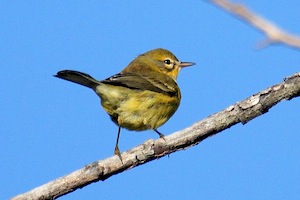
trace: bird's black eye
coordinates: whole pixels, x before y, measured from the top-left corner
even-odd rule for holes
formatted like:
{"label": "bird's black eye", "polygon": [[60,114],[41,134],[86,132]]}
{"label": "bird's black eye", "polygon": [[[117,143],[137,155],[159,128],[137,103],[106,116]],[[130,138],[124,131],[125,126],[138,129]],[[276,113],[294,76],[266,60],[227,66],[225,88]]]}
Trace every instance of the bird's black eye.
{"label": "bird's black eye", "polygon": [[171,61],[168,59],[164,60],[164,63],[168,64],[167,65],[171,64]]}

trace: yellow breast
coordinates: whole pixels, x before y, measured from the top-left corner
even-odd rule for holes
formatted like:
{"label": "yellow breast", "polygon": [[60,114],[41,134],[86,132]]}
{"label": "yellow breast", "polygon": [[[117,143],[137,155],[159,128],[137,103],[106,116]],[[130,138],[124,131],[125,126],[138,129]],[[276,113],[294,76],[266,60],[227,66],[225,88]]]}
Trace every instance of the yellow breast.
{"label": "yellow breast", "polygon": [[111,117],[114,122],[122,127],[126,128],[130,130],[134,130],[138,131],[150,129],[156,129],[163,124],[174,114],[178,107],[180,103],[180,94],[173,96],[146,90],[137,90],[129,89],[124,87],[114,86],[105,84],[101,84],[96,88],[96,92],[100,97],[102,106]]}

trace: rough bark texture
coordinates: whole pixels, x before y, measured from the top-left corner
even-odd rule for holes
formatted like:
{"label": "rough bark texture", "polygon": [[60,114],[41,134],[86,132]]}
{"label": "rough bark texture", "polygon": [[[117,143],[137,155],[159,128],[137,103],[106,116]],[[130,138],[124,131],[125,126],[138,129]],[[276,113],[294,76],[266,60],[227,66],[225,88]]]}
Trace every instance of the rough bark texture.
{"label": "rough bark texture", "polygon": [[54,199],[91,183],[106,179],[111,176],[169,154],[193,146],[197,144],[206,138],[224,130],[240,122],[244,124],[256,117],[266,113],[273,106],[283,100],[289,100],[300,95],[300,72],[286,79],[281,83],[268,88],[242,101],[230,106],[222,111],[208,117],[181,131],[177,132],[165,137],[165,139],[149,140],[142,144],[132,149],[122,153],[123,164],[117,156],[113,156],[104,160],[97,161],[88,165],[83,168],[63,177],[57,179],[34,189],[28,192],[12,198],[14,200],[33,199]]}

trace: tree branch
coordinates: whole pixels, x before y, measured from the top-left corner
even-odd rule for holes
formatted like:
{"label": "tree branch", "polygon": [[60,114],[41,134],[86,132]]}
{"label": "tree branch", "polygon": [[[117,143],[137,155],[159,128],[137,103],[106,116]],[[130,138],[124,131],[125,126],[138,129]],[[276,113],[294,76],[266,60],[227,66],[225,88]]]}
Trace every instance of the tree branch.
{"label": "tree branch", "polygon": [[270,44],[279,43],[287,45],[294,48],[300,48],[300,37],[289,33],[278,27],[265,19],[261,17],[249,10],[245,7],[239,4],[235,4],[230,2],[231,1],[223,0],[211,0],[211,2],[244,21],[257,29],[262,32],[266,35],[268,39],[267,40],[264,44],[263,46]]}
{"label": "tree branch", "polygon": [[155,140],[149,140],[142,144],[122,153],[123,165],[117,155],[103,160],[97,161],[86,166],[70,174],[50,182],[25,193],[12,198],[14,200],[29,199],[33,200],[38,199],[53,199],[83,187],[93,182],[102,181],[114,175],[161,157],[180,150],[196,145],[200,142],[208,137],[218,133],[240,122],[244,124],[253,119],[267,112],[272,107],[283,100],[288,100],[300,96],[300,72],[290,77],[286,78],[282,83],[272,86],[242,101],[232,105],[220,112],[212,115],[202,120],[183,130],[174,133],[165,137],[165,140],[161,139]]}

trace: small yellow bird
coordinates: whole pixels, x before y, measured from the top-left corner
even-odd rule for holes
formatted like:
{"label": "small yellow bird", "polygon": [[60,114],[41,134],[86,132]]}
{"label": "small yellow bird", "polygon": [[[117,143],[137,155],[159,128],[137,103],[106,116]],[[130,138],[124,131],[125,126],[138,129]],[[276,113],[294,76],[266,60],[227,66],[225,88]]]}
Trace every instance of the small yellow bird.
{"label": "small yellow bird", "polygon": [[119,127],[114,153],[122,160],[118,144],[120,135],[121,127],[131,130],[139,131],[153,129],[162,138],[165,136],[156,129],[167,121],[175,112],[180,104],[181,96],[180,90],[176,82],[177,77],[180,70],[182,68],[194,65],[196,63],[188,62],[180,62],[169,50],[158,48],[140,55],[136,58],[124,69],[119,73],[99,82],[89,75],[81,72],[70,70],[59,71],[55,76],[93,89],[100,98],[102,106],[109,115],[112,121]]}

